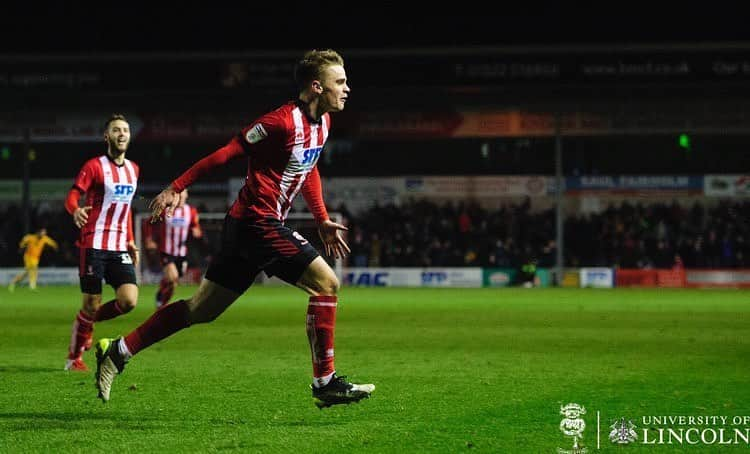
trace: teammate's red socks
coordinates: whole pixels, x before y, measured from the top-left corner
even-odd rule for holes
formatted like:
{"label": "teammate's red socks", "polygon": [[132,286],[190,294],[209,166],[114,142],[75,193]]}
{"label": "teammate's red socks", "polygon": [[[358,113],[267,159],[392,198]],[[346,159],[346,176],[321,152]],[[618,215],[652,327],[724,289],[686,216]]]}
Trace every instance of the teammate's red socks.
{"label": "teammate's red socks", "polygon": [[93,327],[94,323],[111,319],[130,311],[131,307],[126,310],[122,310],[115,299],[101,305],[92,318],[82,310],[77,315],[72,328],[71,338],[68,357],[70,359],[80,358],[84,350],[90,348],[93,334]]}
{"label": "teammate's red socks", "polygon": [[71,340],[69,350],[68,358],[73,359],[80,358],[85,348],[87,343],[91,338],[93,334],[93,327],[94,321],[85,313],[81,310],[76,317],[72,327]]}
{"label": "teammate's red socks", "polygon": [[311,296],[308,305],[306,328],[312,354],[313,376],[317,386],[324,386],[330,379],[335,370],[334,365],[334,335],[336,318],[337,296]]}
{"label": "teammate's red socks", "polygon": [[157,301],[159,306],[163,305],[168,303],[172,296],[174,292],[175,287],[174,283],[170,280],[163,278],[160,282],[160,286],[156,296]]}
{"label": "teammate's red socks", "polygon": [[126,311],[121,308],[115,299],[101,305],[100,306],[95,315],[95,322],[105,321],[116,317],[132,310],[132,308]]}
{"label": "teammate's red socks", "polygon": [[130,353],[134,355],[140,351],[180,330],[190,326],[189,311],[186,300],[180,300],[168,305],[164,306],[153,314],[150,318],[129,334],[124,337],[124,341]]}

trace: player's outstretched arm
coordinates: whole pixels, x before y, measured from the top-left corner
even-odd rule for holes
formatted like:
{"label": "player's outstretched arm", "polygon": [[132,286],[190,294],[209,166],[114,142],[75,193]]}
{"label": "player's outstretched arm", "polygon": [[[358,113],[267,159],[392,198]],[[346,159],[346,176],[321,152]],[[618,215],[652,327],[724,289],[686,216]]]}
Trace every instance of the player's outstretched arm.
{"label": "player's outstretched arm", "polygon": [[332,221],[328,219],[319,224],[318,231],[325,248],[325,253],[337,259],[341,259],[345,257],[351,252],[349,247],[341,236],[340,232],[349,230],[346,226]]}
{"label": "player's outstretched arm", "polygon": [[151,223],[160,220],[163,212],[166,217],[170,217],[174,208],[179,200],[179,194],[202,176],[206,174],[213,169],[223,165],[233,159],[243,156],[244,152],[238,138],[235,137],[226,145],[197,162],[175,180],[171,184],[152,200],[149,206],[152,212],[152,216]]}

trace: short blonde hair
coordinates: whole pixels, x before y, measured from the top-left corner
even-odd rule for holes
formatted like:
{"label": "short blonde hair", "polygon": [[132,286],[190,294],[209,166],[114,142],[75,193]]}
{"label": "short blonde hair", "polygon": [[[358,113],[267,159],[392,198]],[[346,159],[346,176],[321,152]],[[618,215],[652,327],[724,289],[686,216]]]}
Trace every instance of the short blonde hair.
{"label": "short blonde hair", "polygon": [[344,61],[341,55],[337,52],[331,49],[319,50],[313,50],[307,51],[297,63],[294,70],[294,75],[295,81],[299,89],[303,89],[314,80],[320,80],[323,72],[327,67],[337,65],[344,66]]}

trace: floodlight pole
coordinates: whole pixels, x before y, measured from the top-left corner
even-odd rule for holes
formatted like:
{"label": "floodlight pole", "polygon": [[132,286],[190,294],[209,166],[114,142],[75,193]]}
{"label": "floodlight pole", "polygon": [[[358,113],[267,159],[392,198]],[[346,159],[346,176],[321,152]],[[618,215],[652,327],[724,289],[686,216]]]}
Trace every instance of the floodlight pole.
{"label": "floodlight pole", "polygon": [[561,116],[560,112],[555,112],[555,175],[556,197],[556,246],[555,285],[560,286],[562,283],[564,262],[563,264],[564,236],[564,182],[562,164],[563,153],[561,127]]}
{"label": "floodlight pole", "polygon": [[23,163],[22,197],[23,234],[30,232],[30,217],[31,213],[30,192],[30,165],[29,156],[31,149],[30,129],[28,126],[24,128],[24,140]]}

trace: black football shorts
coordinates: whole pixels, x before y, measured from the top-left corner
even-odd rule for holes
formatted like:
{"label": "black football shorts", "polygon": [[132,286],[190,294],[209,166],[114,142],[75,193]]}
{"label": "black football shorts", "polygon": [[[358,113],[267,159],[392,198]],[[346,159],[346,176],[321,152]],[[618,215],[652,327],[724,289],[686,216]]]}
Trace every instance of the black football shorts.
{"label": "black football shorts", "polygon": [[178,272],[179,277],[183,276],[187,269],[188,263],[186,256],[176,256],[168,254],[161,252],[160,257],[162,267],[164,267],[171,263],[175,265]]}
{"label": "black football shorts", "polygon": [[102,279],[116,291],[122,285],[128,283],[137,284],[135,270],[131,257],[126,251],[110,251],[87,248],[80,250],[79,275],[80,279],[80,286],[82,293],[91,294],[102,294]]}
{"label": "black football shorts", "polygon": [[221,251],[216,256],[206,272],[205,278],[224,287],[239,293],[245,292],[252,284],[259,273],[263,270],[269,276],[275,276],[293,285],[297,282],[312,261],[319,256],[317,250],[301,235],[274,218],[252,219],[237,219],[227,214],[223,225]]}

